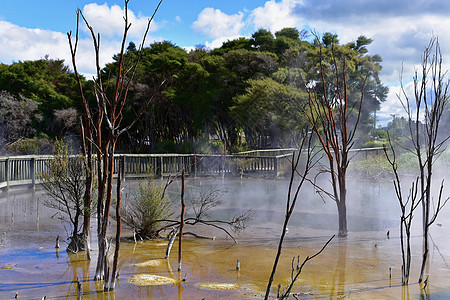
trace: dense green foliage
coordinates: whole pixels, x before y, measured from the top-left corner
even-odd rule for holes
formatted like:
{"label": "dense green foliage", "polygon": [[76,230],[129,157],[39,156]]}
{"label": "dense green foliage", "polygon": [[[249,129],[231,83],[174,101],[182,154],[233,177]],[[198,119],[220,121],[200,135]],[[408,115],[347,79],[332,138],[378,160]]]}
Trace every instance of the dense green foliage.
{"label": "dense green foliage", "polygon": [[[316,43],[306,40],[307,34],[294,28],[285,28],[273,34],[269,30],[261,29],[254,33],[251,38],[241,38],[226,42],[219,48],[212,50],[198,48],[189,52],[168,41],[154,43],[144,49],[128,98],[123,117],[128,121],[132,120],[156,90],[156,94],[148,108],[136,124],[120,142],[119,150],[130,152],[164,152],[235,151],[241,149],[280,146],[295,146],[299,132],[309,130],[303,111],[308,95],[308,87],[317,89],[319,94],[332,92],[332,86],[322,89],[319,67],[319,47]],[[19,62],[8,65],[0,64],[0,91],[6,91],[17,99],[30,99],[38,104],[37,109],[27,109],[32,130],[24,132],[16,140],[45,134],[52,138],[77,132],[77,112],[81,115],[79,94],[74,75],[62,61],[47,59]],[[367,47],[373,40],[362,36],[347,45],[340,45],[337,36],[327,33],[322,38],[325,61],[325,76],[329,79],[337,75],[332,66],[333,54],[340,65],[345,58],[348,89],[352,105],[357,104],[364,91],[363,111],[358,142],[361,146],[368,141],[374,125],[373,114],[386,97],[387,89],[379,80],[381,58],[377,55],[369,55]],[[106,80],[117,68],[118,56],[102,70]],[[132,61],[138,54],[135,44],[130,42],[124,60]],[[92,83],[83,80],[84,90],[92,89]],[[164,85],[158,91],[158,86],[164,81]],[[91,101],[96,101],[93,95]]]}
{"label": "dense green foliage", "polygon": [[40,117],[33,119],[33,126],[36,133],[44,132],[52,136],[57,136],[61,131],[57,126],[57,116],[59,111],[66,109],[80,107],[80,100],[77,85],[74,74],[70,72],[69,68],[65,66],[63,60],[45,59],[31,61],[17,62],[10,65],[0,64],[0,90],[9,92],[13,96],[35,101],[38,105],[37,112]]}

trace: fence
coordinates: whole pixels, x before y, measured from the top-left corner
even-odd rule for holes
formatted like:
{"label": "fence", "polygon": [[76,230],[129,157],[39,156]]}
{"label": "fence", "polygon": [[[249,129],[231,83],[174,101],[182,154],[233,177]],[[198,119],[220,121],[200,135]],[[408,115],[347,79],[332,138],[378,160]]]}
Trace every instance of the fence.
{"label": "fence", "polygon": [[[183,168],[186,176],[196,177],[235,176],[249,176],[275,178],[283,175],[289,168],[292,153],[296,149],[291,148],[287,149],[259,150],[243,152],[233,155],[184,154],[115,154],[116,161],[122,156],[124,160],[124,178],[131,178],[146,177],[150,171],[160,177],[175,176],[180,174]],[[39,175],[46,172],[48,163],[53,156],[26,156],[0,157],[0,188],[7,188],[20,185],[30,185],[34,188],[39,182]],[[369,155],[382,153],[382,148],[369,148],[365,149],[352,150],[352,155],[358,159],[364,159]]]}

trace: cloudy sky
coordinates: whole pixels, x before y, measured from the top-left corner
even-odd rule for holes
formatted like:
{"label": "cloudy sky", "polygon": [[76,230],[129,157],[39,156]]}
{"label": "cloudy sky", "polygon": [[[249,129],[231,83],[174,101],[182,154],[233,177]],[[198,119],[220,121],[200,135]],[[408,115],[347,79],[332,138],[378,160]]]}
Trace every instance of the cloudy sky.
{"label": "cloudy sky", "polygon": [[[369,54],[379,54],[383,59],[382,81],[390,87],[390,95],[377,115],[380,124],[385,124],[393,113],[402,114],[402,109],[395,95],[399,92],[399,72],[404,65],[404,81],[407,88],[415,67],[420,63],[421,55],[431,36],[438,36],[444,57],[444,62],[450,61],[450,30],[446,30],[450,25],[450,1],[438,0],[331,0],[272,0],[268,1],[248,0],[243,1],[237,0],[220,1],[204,0],[164,0],[155,18],[146,44],[156,41],[168,40],[177,45],[188,49],[197,45],[204,45],[210,48],[218,47],[224,41],[242,36],[248,37],[259,28],[265,28],[274,32],[285,27],[295,27],[299,29],[313,30],[319,33],[332,32],[338,34],[341,43],[353,41],[360,35],[364,35],[375,40],[369,48]],[[43,58],[46,54],[53,58],[60,58],[70,62],[69,50],[66,33],[76,28],[76,9],[80,8],[93,27],[101,34],[101,50],[103,63],[110,61],[113,54],[118,53],[123,25],[123,1],[111,0],[96,1],[82,0],[50,0],[42,1],[15,0],[3,1],[0,13],[0,62],[8,64],[14,61],[33,60]],[[129,39],[139,44],[148,18],[153,12],[158,2],[154,0],[131,0],[129,6],[132,28]],[[92,43],[86,31],[82,28],[80,45],[79,70],[85,74],[93,74]]]}

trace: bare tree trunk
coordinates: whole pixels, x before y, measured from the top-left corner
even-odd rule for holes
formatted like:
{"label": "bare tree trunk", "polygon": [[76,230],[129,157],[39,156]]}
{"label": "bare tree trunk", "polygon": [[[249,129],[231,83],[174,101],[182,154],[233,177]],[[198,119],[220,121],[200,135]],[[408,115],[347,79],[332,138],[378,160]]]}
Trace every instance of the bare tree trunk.
{"label": "bare tree trunk", "polygon": [[104,279],[104,262],[106,258],[105,250],[107,245],[106,244],[106,236],[103,235],[102,227],[104,215],[104,203],[105,193],[106,171],[108,167],[108,162],[107,155],[102,155],[101,149],[97,149],[97,157],[98,179],[98,191],[97,214],[97,228],[98,250],[98,256],[94,280],[100,280]]}
{"label": "bare tree trunk", "polygon": [[181,271],[182,261],[182,239],[184,223],[185,209],[185,201],[184,197],[185,191],[185,183],[184,168],[182,171],[181,178],[182,182],[181,199],[181,217],[179,233],[179,240],[178,259],[178,271]]}
{"label": "bare tree trunk", "polygon": [[[298,198],[299,193],[303,185],[307,180],[307,176],[316,163],[315,157],[312,153],[312,135],[303,136],[297,157],[294,151],[291,163],[291,173],[286,204],[285,217],[279,242],[272,270],[265,293],[265,300],[267,300],[270,294],[270,290],[273,282],[277,267],[281,254],[284,240],[287,230],[288,223],[293,212]],[[305,148],[306,155],[304,168],[301,174],[297,169],[302,153],[303,148]],[[299,182],[295,190],[293,188],[294,180],[297,173],[300,178]]]}
{"label": "bare tree trunk", "polygon": [[[348,235],[347,222],[347,216],[346,211],[347,213],[346,204],[346,180],[345,171],[341,171],[338,175],[339,189],[339,200],[337,203],[338,209],[339,227],[338,236],[341,237],[345,237]],[[342,165],[347,165],[348,163],[345,156],[345,160],[343,157]]]}
{"label": "bare tree trunk", "polygon": [[[111,206],[112,198],[113,187],[114,161],[114,150],[115,146],[114,143],[110,143],[110,148],[108,149],[109,153],[108,158],[108,176],[107,185],[106,198],[102,223],[102,236],[105,241],[105,245],[106,245],[107,232],[109,223],[109,218]],[[103,254],[101,254],[105,257],[104,264],[104,270],[109,268],[107,257],[109,251],[104,247],[102,250]],[[105,273],[104,278],[104,290],[106,291],[110,290],[110,282],[108,277]]]}
{"label": "bare tree trunk", "polygon": [[122,181],[122,177],[124,165],[124,161],[123,157],[120,157],[119,164],[117,180],[117,192],[116,215],[116,241],[112,272],[111,277],[109,290],[114,290],[115,286],[117,269],[119,253],[120,246],[121,224],[121,217],[120,213],[121,203],[121,191],[122,187],[121,185]]}
{"label": "bare tree trunk", "polygon": [[[308,110],[303,111],[318,139],[320,144],[328,159],[328,171],[331,177],[332,192],[324,192],[336,202],[338,211],[338,237],[344,237],[348,236],[346,210],[346,173],[349,162],[348,154],[354,143],[355,134],[360,120],[365,86],[365,80],[361,90],[361,97],[358,105],[351,107],[348,97],[346,69],[346,62],[344,58],[343,63],[342,72],[340,72],[335,56],[334,48],[332,48],[333,60],[332,66],[334,70],[336,78],[334,82],[332,91],[328,91],[324,67],[324,59],[322,53],[322,45],[319,38],[316,35],[316,41],[319,45],[321,85],[321,95],[312,89],[309,91]],[[351,125],[348,119],[351,114],[355,115],[355,123]],[[319,189],[323,193],[325,190]]]}
{"label": "bare tree trunk", "polygon": [[[90,121],[85,115],[84,122],[84,127],[83,125],[83,121],[81,121],[81,134],[82,152],[84,160],[85,170],[86,174],[85,187],[85,192],[83,200],[84,204],[84,210],[83,214],[84,218],[83,223],[83,232],[84,242],[87,259],[90,260],[90,240],[91,210],[92,212],[91,204],[92,192],[93,172],[92,149],[92,133]],[[86,126],[87,133],[85,131],[85,126]]]}
{"label": "bare tree trunk", "polygon": [[[276,254],[272,270],[266,290],[265,297],[264,299],[267,300],[270,294],[270,290],[273,283],[274,278],[276,271],[279,259],[281,255],[284,238],[286,234],[288,223],[292,212],[293,211],[289,209],[296,203],[296,198],[294,198],[291,207],[288,206],[286,213],[284,222]],[[295,172],[297,167],[300,156],[301,150],[296,160],[295,151],[292,158],[291,173],[288,191],[288,198],[287,202],[289,206],[291,193],[293,186],[293,181],[295,176]]]}
{"label": "bare tree trunk", "polygon": [[346,237],[348,234],[347,225],[347,221],[346,208],[345,197],[344,199],[340,198],[342,199],[338,202],[335,203],[337,203],[338,213],[338,221],[339,225],[338,236],[341,237]]}
{"label": "bare tree trunk", "polygon": [[401,268],[402,276],[402,285],[407,286],[409,282],[412,255],[411,257],[411,226],[415,210],[422,201],[421,192],[419,195],[419,187],[420,177],[417,177],[415,182],[412,183],[407,199],[404,200],[400,178],[398,171],[398,165],[396,159],[396,152],[391,143],[390,139],[389,139],[391,155],[388,154],[386,146],[384,148],[384,152],[387,159],[392,168],[394,174],[394,178],[393,182],[397,198],[398,199],[401,211],[400,222],[400,238],[402,258],[402,264]]}

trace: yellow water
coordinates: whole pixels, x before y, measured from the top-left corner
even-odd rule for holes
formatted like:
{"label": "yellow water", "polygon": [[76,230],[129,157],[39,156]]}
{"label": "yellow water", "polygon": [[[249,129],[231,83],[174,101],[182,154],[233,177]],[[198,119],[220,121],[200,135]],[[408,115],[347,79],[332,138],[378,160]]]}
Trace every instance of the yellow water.
{"label": "yellow water", "polygon": [[[41,299],[44,295],[49,299],[76,299],[76,279],[82,281],[83,299],[263,299],[276,252],[277,240],[281,226],[279,218],[281,212],[259,205],[255,206],[256,218],[242,234],[237,236],[238,244],[234,243],[221,232],[205,227],[185,229],[203,235],[216,236],[216,240],[184,238],[183,247],[182,270],[178,273],[178,242],[175,243],[169,259],[164,259],[167,239],[133,242],[122,242],[119,263],[119,275],[115,291],[104,293],[102,282],[93,281],[97,253],[94,248],[92,262],[85,260],[85,253],[69,255],[63,250],[57,251],[53,248],[56,234],[64,235],[64,227],[41,208],[38,202],[7,198],[8,202],[0,198],[0,299],[13,299],[17,292],[20,299]],[[432,241],[429,265],[427,269],[428,279],[426,286],[417,284],[420,266],[421,246],[420,228],[416,228],[412,241],[413,255],[410,284],[407,288],[401,286],[401,255],[397,221],[390,216],[396,214],[383,209],[378,213],[375,205],[371,207],[366,215],[363,209],[349,216],[349,222],[359,221],[357,225],[350,225],[349,237],[343,239],[335,238],[321,254],[307,264],[294,287],[293,292],[300,299],[450,299],[450,267],[450,243],[448,237],[450,215],[445,210],[431,230]],[[334,223],[336,216],[330,211],[301,211],[294,215],[288,232],[270,296],[275,297],[278,283],[284,287],[290,282],[292,258],[296,266],[298,254],[302,262],[306,256],[315,254],[335,232]],[[133,284],[132,277],[139,274],[157,275],[173,279],[175,283],[144,286]],[[385,219],[378,217],[373,220],[373,214],[386,215]],[[236,263],[239,258],[241,270],[236,270]],[[390,230],[390,239],[385,235]],[[130,235],[125,230],[124,236]]]}
{"label": "yellow water", "polygon": [[[28,255],[9,256],[10,262],[0,259],[4,268],[0,269],[0,299],[13,298],[17,291],[21,299],[39,299],[46,295],[47,299],[76,298],[76,278],[82,281],[84,299],[218,299],[257,299],[263,296],[275,254],[275,247],[248,243],[236,244],[226,240],[201,240],[186,237],[184,244],[182,272],[177,272],[177,248],[175,244],[169,259],[164,259],[165,246],[166,240],[146,241],[136,243],[122,242],[119,265],[119,278],[114,292],[103,293],[101,282],[92,281],[95,263],[86,261],[83,253],[68,255],[61,251],[58,258],[56,251],[51,249],[35,249]],[[305,299],[401,299],[407,292],[401,285],[400,262],[398,240],[395,236],[388,239],[376,233],[372,233],[370,237],[359,238],[335,239],[322,254],[307,264],[294,288],[293,292]],[[443,258],[433,249],[431,256],[429,284],[424,290],[416,283],[419,267],[419,253],[415,253],[412,269],[411,284],[408,288],[411,299],[417,299],[421,293],[438,294],[446,292],[450,271]],[[284,286],[290,281],[292,258],[300,255],[301,260],[319,250],[327,238],[323,237],[301,241],[289,240],[284,249],[272,290],[275,296],[278,283]],[[130,283],[130,278],[137,274],[149,274],[162,276],[174,279],[176,283],[156,286],[141,286]],[[217,289],[207,285],[234,284],[224,289]],[[236,260],[240,259],[240,270],[236,270]],[[391,279],[388,275],[391,267]]]}

